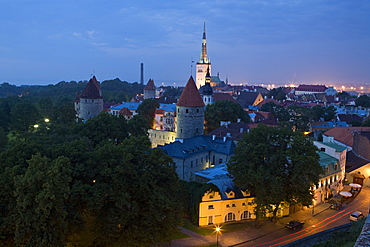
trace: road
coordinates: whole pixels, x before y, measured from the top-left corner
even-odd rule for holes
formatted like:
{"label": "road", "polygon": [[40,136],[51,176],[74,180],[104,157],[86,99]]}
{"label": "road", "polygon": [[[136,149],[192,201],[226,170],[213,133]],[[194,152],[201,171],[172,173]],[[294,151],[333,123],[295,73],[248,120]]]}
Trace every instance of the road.
{"label": "road", "polygon": [[[356,198],[355,198],[345,205],[338,211],[329,209],[321,208],[322,211],[318,212],[314,212],[314,214],[308,210],[302,212],[298,212],[292,215],[293,219],[305,222],[305,224],[303,228],[295,230],[285,228],[283,224],[277,224],[276,229],[269,232],[243,242],[229,244],[228,242],[226,246],[236,246],[240,247],[255,246],[263,247],[270,246],[282,246],[308,236],[342,225],[349,223],[349,215],[354,211],[362,211],[366,217],[369,211],[369,198],[370,188],[363,188]],[[229,241],[225,241],[225,243]]]}

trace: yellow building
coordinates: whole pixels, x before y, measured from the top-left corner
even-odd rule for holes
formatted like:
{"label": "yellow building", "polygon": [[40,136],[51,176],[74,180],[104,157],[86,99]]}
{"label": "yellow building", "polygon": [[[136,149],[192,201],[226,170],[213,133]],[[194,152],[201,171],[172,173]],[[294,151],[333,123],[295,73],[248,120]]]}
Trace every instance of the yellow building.
{"label": "yellow building", "polygon": [[[255,219],[253,199],[255,199],[247,192],[242,190],[234,185],[233,181],[227,175],[226,163],[222,163],[222,164],[209,168],[200,172],[195,173],[196,179],[201,182],[206,182],[214,184],[220,191],[209,191],[205,193],[199,206],[199,226],[216,225],[220,225],[227,222]],[[283,206],[278,210],[277,217],[282,217],[289,214],[289,207]],[[267,213],[267,217],[272,216],[272,213]]]}

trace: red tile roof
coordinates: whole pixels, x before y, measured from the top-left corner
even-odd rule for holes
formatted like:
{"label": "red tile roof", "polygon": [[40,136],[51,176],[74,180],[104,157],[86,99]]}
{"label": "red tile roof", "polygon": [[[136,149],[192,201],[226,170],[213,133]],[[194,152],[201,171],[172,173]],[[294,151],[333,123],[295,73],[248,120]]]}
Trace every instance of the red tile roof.
{"label": "red tile roof", "polygon": [[100,85],[95,76],[93,76],[89,81],[84,91],[80,97],[80,98],[89,99],[102,99],[103,97],[101,93]]}
{"label": "red tile roof", "polygon": [[229,94],[227,93],[214,93],[213,96],[214,102],[223,100],[227,100],[232,101],[236,103],[238,102]]}
{"label": "red tile roof", "polygon": [[353,132],[356,131],[370,131],[370,127],[336,127],[329,130],[324,133],[325,136],[330,136],[334,137],[335,140],[340,142],[348,146],[353,147]]}
{"label": "red tile roof", "polygon": [[154,80],[152,79],[150,79],[144,89],[145,90],[152,90],[152,91],[156,90],[156,85],[155,87]]}
{"label": "red tile roof", "polygon": [[324,85],[307,85],[301,84],[303,85],[299,85],[296,89],[296,91],[300,91],[317,92],[326,92],[324,91],[328,88]]}
{"label": "red tile roof", "polygon": [[119,112],[119,114],[127,116],[131,116],[134,114],[127,108],[126,107],[122,108]]}
{"label": "red tile roof", "polygon": [[192,76],[191,76],[188,81],[177,103],[177,106],[197,107],[201,107],[204,106],[204,103],[202,98],[199,92]]}

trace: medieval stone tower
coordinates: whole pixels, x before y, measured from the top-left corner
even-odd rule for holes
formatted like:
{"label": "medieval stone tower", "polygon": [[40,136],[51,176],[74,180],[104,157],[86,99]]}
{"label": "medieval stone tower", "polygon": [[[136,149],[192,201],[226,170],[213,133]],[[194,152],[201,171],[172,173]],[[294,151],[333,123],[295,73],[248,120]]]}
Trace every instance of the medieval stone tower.
{"label": "medieval stone tower", "polygon": [[177,122],[177,129],[176,138],[181,139],[190,138],[199,135],[203,135],[204,131],[204,105],[203,100],[199,92],[192,76],[191,76],[188,81],[178,101],[176,106]]}
{"label": "medieval stone tower", "polygon": [[103,111],[103,97],[101,93],[100,85],[95,76],[93,76],[89,81],[85,89],[81,95],[80,95],[78,100],[75,101],[75,107],[77,114],[78,117],[83,120],[87,120],[98,115],[99,113]]}
{"label": "medieval stone tower", "polygon": [[205,23],[204,24],[203,36],[202,43],[202,48],[200,58],[196,65],[196,84],[197,88],[199,88],[203,85],[205,84],[205,78],[207,71],[208,68],[211,75],[211,63],[207,56],[206,38],[206,34]]}
{"label": "medieval stone tower", "polygon": [[147,99],[154,99],[156,96],[156,87],[154,83],[154,80],[150,79],[144,89],[144,100]]}

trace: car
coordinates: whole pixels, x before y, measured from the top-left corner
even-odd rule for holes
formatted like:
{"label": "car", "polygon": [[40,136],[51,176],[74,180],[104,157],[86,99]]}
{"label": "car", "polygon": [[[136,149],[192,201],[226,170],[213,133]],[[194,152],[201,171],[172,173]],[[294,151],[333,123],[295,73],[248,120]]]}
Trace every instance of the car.
{"label": "car", "polygon": [[353,221],[357,221],[363,219],[365,217],[361,212],[357,211],[356,211],[352,213],[349,217],[350,220]]}
{"label": "car", "polygon": [[330,207],[330,209],[339,210],[342,206],[342,204],[338,202],[333,203]]}
{"label": "car", "polygon": [[294,230],[300,227],[303,227],[304,223],[305,222],[295,221],[293,220],[286,224],[286,227],[290,229],[294,229]]}

